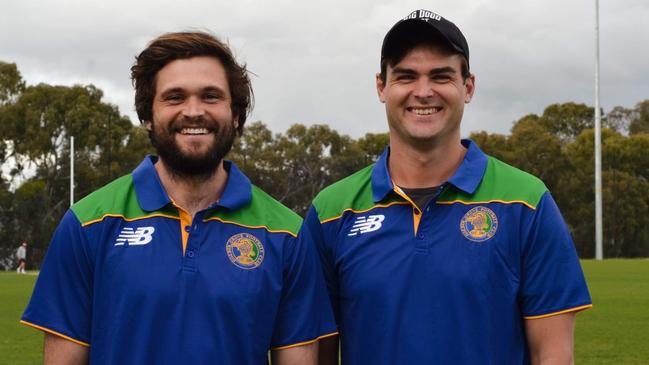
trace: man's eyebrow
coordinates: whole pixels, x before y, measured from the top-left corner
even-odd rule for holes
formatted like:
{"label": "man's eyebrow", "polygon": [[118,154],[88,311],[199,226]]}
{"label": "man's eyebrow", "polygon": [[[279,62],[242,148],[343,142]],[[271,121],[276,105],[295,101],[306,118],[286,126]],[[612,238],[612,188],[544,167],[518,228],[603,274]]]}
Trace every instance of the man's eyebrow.
{"label": "man's eyebrow", "polygon": [[224,90],[221,88],[217,86],[208,86],[202,89],[203,92],[215,92],[219,94],[224,95],[226,94]]}
{"label": "man's eyebrow", "polygon": [[433,74],[450,73],[455,73],[455,69],[453,67],[447,66],[445,67],[435,68],[431,70],[430,70],[429,74]]}
{"label": "man's eyebrow", "polygon": [[173,87],[162,91],[160,94],[161,97],[167,96],[167,95],[175,93],[180,93],[184,92],[184,89],[180,87]]}
{"label": "man's eyebrow", "polygon": [[[172,87],[168,89],[162,91],[160,95],[163,97],[174,93],[183,93],[187,91],[186,89],[176,86],[178,87]],[[207,86],[202,89],[201,88],[201,92],[214,92],[223,95],[225,95],[225,91],[221,88],[217,86]]]}
{"label": "man's eyebrow", "polygon": [[412,74],[416,73],[413,69],[398,67],[396,67],[392,69],[392,73],[395,74]]}
{"label": "man's eyebrow", "polygon": [[[456,73],[454,68],[449,66],[447,66],[443,67],[435,68],[429,71],[429,74]],[[412,69],[399,67],[396,67],[392,69],[392,73],[395,74],[414,74],[418,73],[416,71]]]}

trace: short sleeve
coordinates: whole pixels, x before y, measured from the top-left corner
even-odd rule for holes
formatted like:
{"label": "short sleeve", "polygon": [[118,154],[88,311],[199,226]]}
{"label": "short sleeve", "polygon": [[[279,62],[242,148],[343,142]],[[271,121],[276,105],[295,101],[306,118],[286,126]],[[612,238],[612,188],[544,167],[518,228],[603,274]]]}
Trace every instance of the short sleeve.
{"label": "short sleeve", "polygon": [[284,261],[283,284],[282,295],[272,337],[271,348],[277,350],[308,344],[337,333],[321,269],[315,250],[311,244],[300,235],[297,239],[290,236],[286,249]]}
{"label": "short sleeve", "polygon": [[520,298],[522,312],[525,319],[532,319],[545,317],[573,311],[577,311],[591,307],[591,299],[575,248],[572,238],[555,202],[547,191],[541,199],[533,214],[528,231],[528,238],[523,244],[523,267]]}
{"label": "short sleeve", "polygon": [[307,215],[302,229],[301,234],[310,244],[316,248],[324,276],[325,281],[336,321],[339,325],[340,321],[339,288],[334,261],[334,254],[331,245],[333,240],[326,240],[322,225],[320,222],[316,209],[312,206]]}
{"label": "short sleeve", "polygon": [[93,272],[91,262],[88,256],[87,243],[80,224],[73,212],[68,210],[57,228],[51,241],[31,298],[22,318],[21,323],[59,336],[84,346],[89,346],[91,340],[92,284],[92,278]]}

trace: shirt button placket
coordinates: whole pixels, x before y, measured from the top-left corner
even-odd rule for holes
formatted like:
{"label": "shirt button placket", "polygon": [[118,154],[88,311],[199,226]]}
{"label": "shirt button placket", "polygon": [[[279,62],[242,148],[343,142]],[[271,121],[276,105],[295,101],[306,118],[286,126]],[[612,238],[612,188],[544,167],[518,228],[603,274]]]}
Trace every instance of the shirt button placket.
{"label": "shirt button placket", "polygon": [[184,260],[184,269],[190,271],[196,271],[197,266],[196,262],[198,250],[198,244],[199,236],[198,234],[199,226],[198,222],[203,218],[201,213],[195,215],[192,225],[188,225],[184,227],[185,231],[189,234]]}
{"label": "shirt button placket", "polygon": [[427,221],[430,217],[429,207],[428,206],[422,211],[420,211],[420,220],[415,242],[416,242],[416,252],[422,254],[426,254],[429,250],[430,242],[426,239],[427,235],[426,233]]}

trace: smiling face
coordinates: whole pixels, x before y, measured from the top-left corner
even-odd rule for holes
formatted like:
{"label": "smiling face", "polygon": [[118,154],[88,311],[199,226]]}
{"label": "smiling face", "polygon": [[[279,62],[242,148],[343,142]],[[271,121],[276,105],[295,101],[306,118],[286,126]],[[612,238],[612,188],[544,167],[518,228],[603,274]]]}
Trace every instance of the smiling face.
{"label": "smiling face", "polygon": [[388,65],[385,82],[382,81],[380,75],[376,75],[376,84],[379,98],[385,105],[390,132],[390,143],[392,147],[405,145],[418,149],[430,149],[445,143],[460,143],[460,125],[463,114],[464,104],[469,102],[474,92],[474,75],[464,80],[461,72],[462,56],[450,53],[443,48],[430,45],[422,45],[411,50],[397,63],[392,66]]}
{"label": "smiling face", "polygon": [[231,95],[225,71],[220,61],[213,57],[199,56],[186,59],[181,59],[170,62],[159,71],[156,77],[156,86],[152,109],[153,120],[145,122],[145,126],[150,132],[151,140],[161,160],[172,173],[185,177],[209,176],[217,169],[222,159],[229,151],[235,138],[238,121],[233,115],[231,108]]}

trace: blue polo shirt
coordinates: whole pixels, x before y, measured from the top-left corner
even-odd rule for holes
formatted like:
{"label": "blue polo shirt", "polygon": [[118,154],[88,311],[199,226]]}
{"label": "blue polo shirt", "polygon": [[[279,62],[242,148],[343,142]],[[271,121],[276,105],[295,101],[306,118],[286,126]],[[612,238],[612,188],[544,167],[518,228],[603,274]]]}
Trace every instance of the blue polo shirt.
{"label": "blue polo shirt", "polygon": [[21,322],[90,348],[90,361],[94,364],[266,364],[268,350],[303,345],[335,333],[335,325],[315,249],[295,239],[302,221],[297,215],[251,184],[234,164],[225,161],[228,178],[223,195],[217,203],[192,217],[173,203],[165,191],[154,168],[155,157],[147,157],[131,174],[118,179],[78,202],[66,213],[54,235],[30,301]]}
{"label": "blue polo shirt", "polygon": [[486,155],[472,141],[462,141],[468,150],[461,165],[436,198],[424,207],[418,207],[392,182],[388,168],[389,148],[376,163],[324,189],[315,199],[300,234],[303,240],[313,242],[319,251],[341,338],[342,358],[344,364],[530,364],[523,321],[585,309],[591,306],[591,300],[571,237],[554,201],[543,183],[534,177]]}

